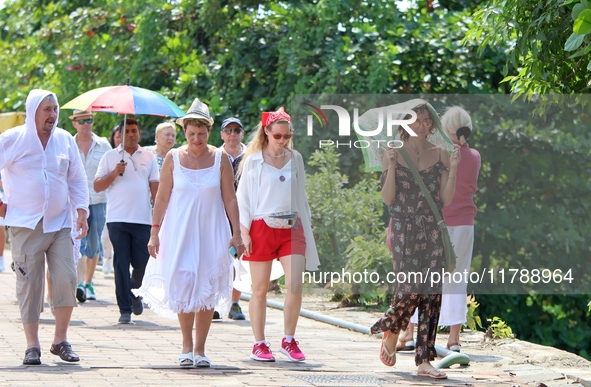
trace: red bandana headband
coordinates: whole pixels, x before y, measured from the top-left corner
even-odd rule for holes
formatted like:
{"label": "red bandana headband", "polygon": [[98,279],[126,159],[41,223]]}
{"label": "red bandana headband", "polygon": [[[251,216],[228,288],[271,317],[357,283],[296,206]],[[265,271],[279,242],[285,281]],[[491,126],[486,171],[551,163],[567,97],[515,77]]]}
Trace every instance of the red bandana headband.
{"label": "red bandana headband", "polygon": [[272,124],[278,121],[286,121],[291,122],[291,116],[285,112],[284,107],[280,107],[277,111],[273,112],[262,112],[261,124],[266,128]]}

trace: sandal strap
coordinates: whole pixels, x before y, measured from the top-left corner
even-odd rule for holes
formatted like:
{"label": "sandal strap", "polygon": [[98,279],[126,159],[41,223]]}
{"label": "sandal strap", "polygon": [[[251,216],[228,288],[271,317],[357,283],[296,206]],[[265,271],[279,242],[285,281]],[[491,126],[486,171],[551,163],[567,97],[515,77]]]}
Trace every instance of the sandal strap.
{"label": "sandal strap", "polygon": [[41,354],[41,352],[39,348],[35,347],[30,347],[32,348],[28,348],[25,352],[25,355],[34,354],[38,355],[39,357]]}
{"label": "sandal strap", "polygon": [[66,341],[58,344],[52,344],[51,352],[59,355],[62,360],[69,361],[78,361],[79,359],[78,355],[74,352],[70,344]]}

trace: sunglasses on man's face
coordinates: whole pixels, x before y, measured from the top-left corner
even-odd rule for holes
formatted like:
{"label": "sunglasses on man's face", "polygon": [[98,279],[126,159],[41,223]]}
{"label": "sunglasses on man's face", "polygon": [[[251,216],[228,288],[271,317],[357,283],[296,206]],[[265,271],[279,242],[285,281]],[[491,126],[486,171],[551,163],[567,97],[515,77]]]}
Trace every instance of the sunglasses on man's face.
{"label": "sunglasses on man's face", "polygon": [[78,124],[83,125],[84,123],[91,124],[93,123],[93,118],[89,118],[87,119],[83,119],[77,120]]}
{"label": "sunglasses on man's face", "polygon": [[223,131],[224,131],[228,134],[232,134],[233,131],[236,134],[240,134],[242,130],[241,128],[224,128]]}
{"label": "sunglasses on man's face", "polygon": [[275,134],[269,133],[275,140],[279,140],[283,137],[285,140],[289,140],[292,136],[292,134],[280,135],[282,134]]}

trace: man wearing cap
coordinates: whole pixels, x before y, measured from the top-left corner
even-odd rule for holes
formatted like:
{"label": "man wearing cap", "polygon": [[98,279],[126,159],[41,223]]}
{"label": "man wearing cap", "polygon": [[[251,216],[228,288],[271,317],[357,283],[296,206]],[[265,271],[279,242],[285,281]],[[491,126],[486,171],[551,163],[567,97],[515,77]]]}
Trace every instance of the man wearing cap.
{"label": "man wearing cap", "polygon": [[101,157],[112,148],[107,140],[93,133],[93,114],[82,110],[74,110],[73,114],[69,117],[77,133],[74,137],[86,174],[89,193],[89,211],[88,224],[89,228],[87,236],[82,239],[80,252],[82,257],[77,267],[78,275],[78,282],[76,296],[79,302],[83,302],[87,300],[97,300],[92,281],[101,248],[101,234],[105,224],[105,216],[107,195],[105,191],[98,193],[94,190],[94,180]]}
{"label": "man wearing cap", "polygon": [[[132,294],[131,289],[141,287],[146,265],[149,258],[148,243],[150,235],[152,213],[151,200],[154,200],[159,185],[159,173],[156,159],[150,151],[145,150],[138,144],[141,133],[137,120],[128,117],[126,122],[121,121],[120,128],[125,127],[122,144],[104,154],[100,162],[95,176],[94,185],[95,192],[102,192],[109,188],[106,222],[114,252],[115,291],[120,313],[119,324],[131,324],[131,312],[139,316],[143,311],[142,300]],[[133,270],[130,278],[130,264]]]}
{"label": "man wearing cap", "polygon": [[[235,191],[236,191],[238,184],[236,177],[239,165],[246,151],[246,147],[242,142],[244,135],[243,125],[239,119],[231,116],[223,121],[221,127],[221,137],[224,143],[220,148],[227,153],[233,168],[234,176],[235,177],[234,186]],[[232,294],[232,305],[229,313],[228,318],[235,320],[245,320],[245,317],[239,304],[241,292],[234,288]],[[220,318],[218,311],[214,312],[214,319]]]}
{"label": "man wearing cap", "polygon": [[4,216],[10,229],[12,243],[13,269],[16,274],[16,293],[27,344],[23,365],[41,365],[41,348],[38,334],[40,314],[43,310],[43,297],[46,260],[51,274],[55,320],[55,332],[50,352],[68,362],[78,362],[79,358],[67,340],[67,332],[73,309],[76,304],[75,292],[76,286],[76,273],[71,229],[73,225],[72,212],[77,212],[77,219],[74,226],[79,238],[85,237],[87,231],[88,199],[89,195],[83,166],[74,140],[68,132],[57,127],[59,107],[55,94],[46,90],[34,89],[29,94],[26,101],[26,119],[25,124],[0,135],[0,168],[8,205],[0,202],[0,216]]}

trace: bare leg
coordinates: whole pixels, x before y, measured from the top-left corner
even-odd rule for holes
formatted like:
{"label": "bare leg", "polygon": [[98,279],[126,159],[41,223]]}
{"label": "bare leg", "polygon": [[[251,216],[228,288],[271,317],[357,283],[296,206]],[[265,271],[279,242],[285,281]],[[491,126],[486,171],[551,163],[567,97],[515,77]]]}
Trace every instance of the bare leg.
{"label": "bare leg", "polygon": [[448,338],[448,342],[447,344],[448,348],[452,346],[453,345],[459,345],[460,339],[460,333],[462,324],[458,324],[450,326],[450,333]]}
{"label": "bare leg", "polygon": [[86,261],[86,270],[85,282],[88,283],[92,282],[94,273],[98,262],[99,253],[93,259],[87,258]]}
{"label": "bare leg", "polygon": [[240,301],[241,292],[235,289],[233,289],[232,294],[232,302],[236,302],[236,303]]}
{"label": "bare leg", "polygon": [[410,322],[406,330],[400,332],[398,339],[398,341],[397,348],[401,348],[405,346],[407,341],[408,342],[414,340],[414,332],[415,324]]}
{"label": "bare leg", "polygon": [[205,344],[211,324],[212,319],[214,311],[213,307],[212,309],[207,310],[203,310],[195,314],[195,325],[196,329],[195,336],[195,340],[194,355],[205,356]]}
{"label": "bare leg", "polygon": [[82,256],[77,265],[77,282],[82,282],[85,280],[86,270],[86,263],[88,259],[86,256]]}
{"label": "bare leg", "polygon": [[285,275],[285,282],[287,290],[284,305],[284,335],[294,336],[302,304],[302,274],[305,269],[305,258],[301,255],[291,255],[289,256],[281,257],[280,259]]}
{"label": "bare leg", "polygon": [[192,332],[193,328],[193,324],[195,320],[195,313],[179,313],[178,318],[181,330],[182,336],[182,352],[183,354],[192,352],[193,347]]}
{"label": "bare leg", "polygon": [[27,324],[23,324],[23,327],[27,343],[27,349],[32,347],[41,348],[39,340],[38,332],[39,326],[39,321]]}
{"label": "bare leg", "polygon": [[266,298],[271,271],[272,261],[267,261],[265,262],[249,262],[252,281],[252,295],[249,304],[249,316],[254,336],[256,341],[260,341],[265,340],[264,330],[266,321]]}
{"label": "bare leg", "polygon": [[54,339],[53,344],[58,344],[67,341],[67,331],[70,321],[73,310],[73,307],[65,306],[63,307],[58,307],[54,309],[55,317],[55,328]]}

